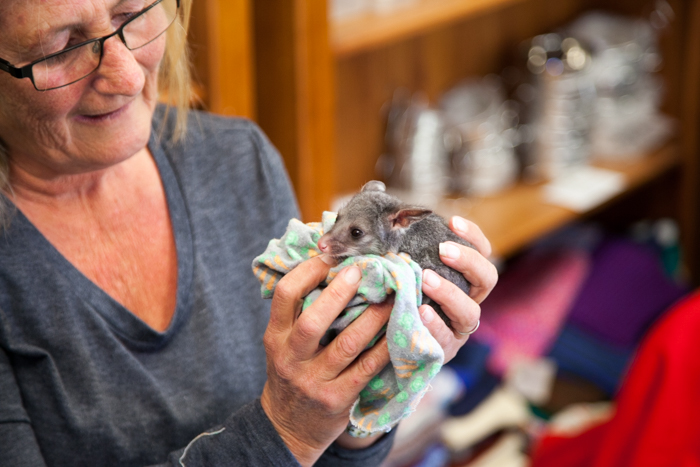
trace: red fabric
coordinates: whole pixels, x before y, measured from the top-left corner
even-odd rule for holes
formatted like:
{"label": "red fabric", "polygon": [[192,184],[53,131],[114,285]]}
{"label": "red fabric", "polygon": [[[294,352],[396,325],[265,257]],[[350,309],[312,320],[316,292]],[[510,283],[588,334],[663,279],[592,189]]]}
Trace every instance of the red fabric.
{"label": "red fabric", "polygon": [[672,308],[652,329],[642,343],[632,366],[616,399],[617,407],[614,417],[608,422],[590,429],[577,437],[545,436],[534,450],[531,467],[662,467],[700,467],[700,292],[695,292]]}

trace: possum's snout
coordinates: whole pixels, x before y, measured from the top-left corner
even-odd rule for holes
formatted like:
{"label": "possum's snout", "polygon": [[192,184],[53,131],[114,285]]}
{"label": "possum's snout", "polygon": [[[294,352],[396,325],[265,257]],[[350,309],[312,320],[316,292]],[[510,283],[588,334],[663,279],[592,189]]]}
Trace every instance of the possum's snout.
{"label": "possum's snout", "polygon": [[328,235],[323,235],[318,242],[317,245],[321,252],[326,254],[330,253],[331,249],[331,247],[330,242],[327,236]]}
{"label": "possum's snout", "polygon": [[324,234],[319,240],[317,244],[318,247],[321,252],[330,256],[337,257],[347,256],[348,254],[347,248],[342,243],[337,241],[334,237],[329,234]]}

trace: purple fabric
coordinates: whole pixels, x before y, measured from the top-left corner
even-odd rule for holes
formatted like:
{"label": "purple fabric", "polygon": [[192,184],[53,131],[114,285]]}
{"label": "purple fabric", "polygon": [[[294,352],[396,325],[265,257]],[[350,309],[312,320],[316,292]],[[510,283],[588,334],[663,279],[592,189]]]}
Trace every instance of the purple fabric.
{"label": "purple fabric", "polygon": [[675,283],[664,274],[661,263],[656,253],[650,247],[621,239],[610,239],[605,241],[594,254],[592,268],[570,313],[568,322],[589,333],[613,344],[628,348],[637,344],[650,324],[674,302],[686,293],[687,289]]}

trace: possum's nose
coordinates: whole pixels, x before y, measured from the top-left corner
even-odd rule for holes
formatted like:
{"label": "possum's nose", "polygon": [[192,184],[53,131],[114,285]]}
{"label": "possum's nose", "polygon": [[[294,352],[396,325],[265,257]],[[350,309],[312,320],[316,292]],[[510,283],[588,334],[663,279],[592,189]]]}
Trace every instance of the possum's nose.
{"label": "possum's nose", "polygon": [[330,250],[330,245],[325,235],[319,239],[317,246],[318,246],[322,253],[328,253]]}

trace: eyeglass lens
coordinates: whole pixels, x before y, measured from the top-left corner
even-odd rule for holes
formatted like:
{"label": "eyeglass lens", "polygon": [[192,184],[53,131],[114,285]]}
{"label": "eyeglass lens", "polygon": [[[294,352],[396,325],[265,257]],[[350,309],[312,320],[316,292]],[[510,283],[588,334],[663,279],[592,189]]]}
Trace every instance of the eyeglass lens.
{"label": "eyeglass lens", "polygon": [[[50,90],[73,83],[89,75],[98,68],[101,58],[102,41],[96,40],[38,62],[32,68],[33,78],[35,87],[39,90]],[[125,24],[122,31],[124,41],[127,48],[133,51],[154,41],[172,24],[177,14],[177,0],[163,0],[131,21]]]}

